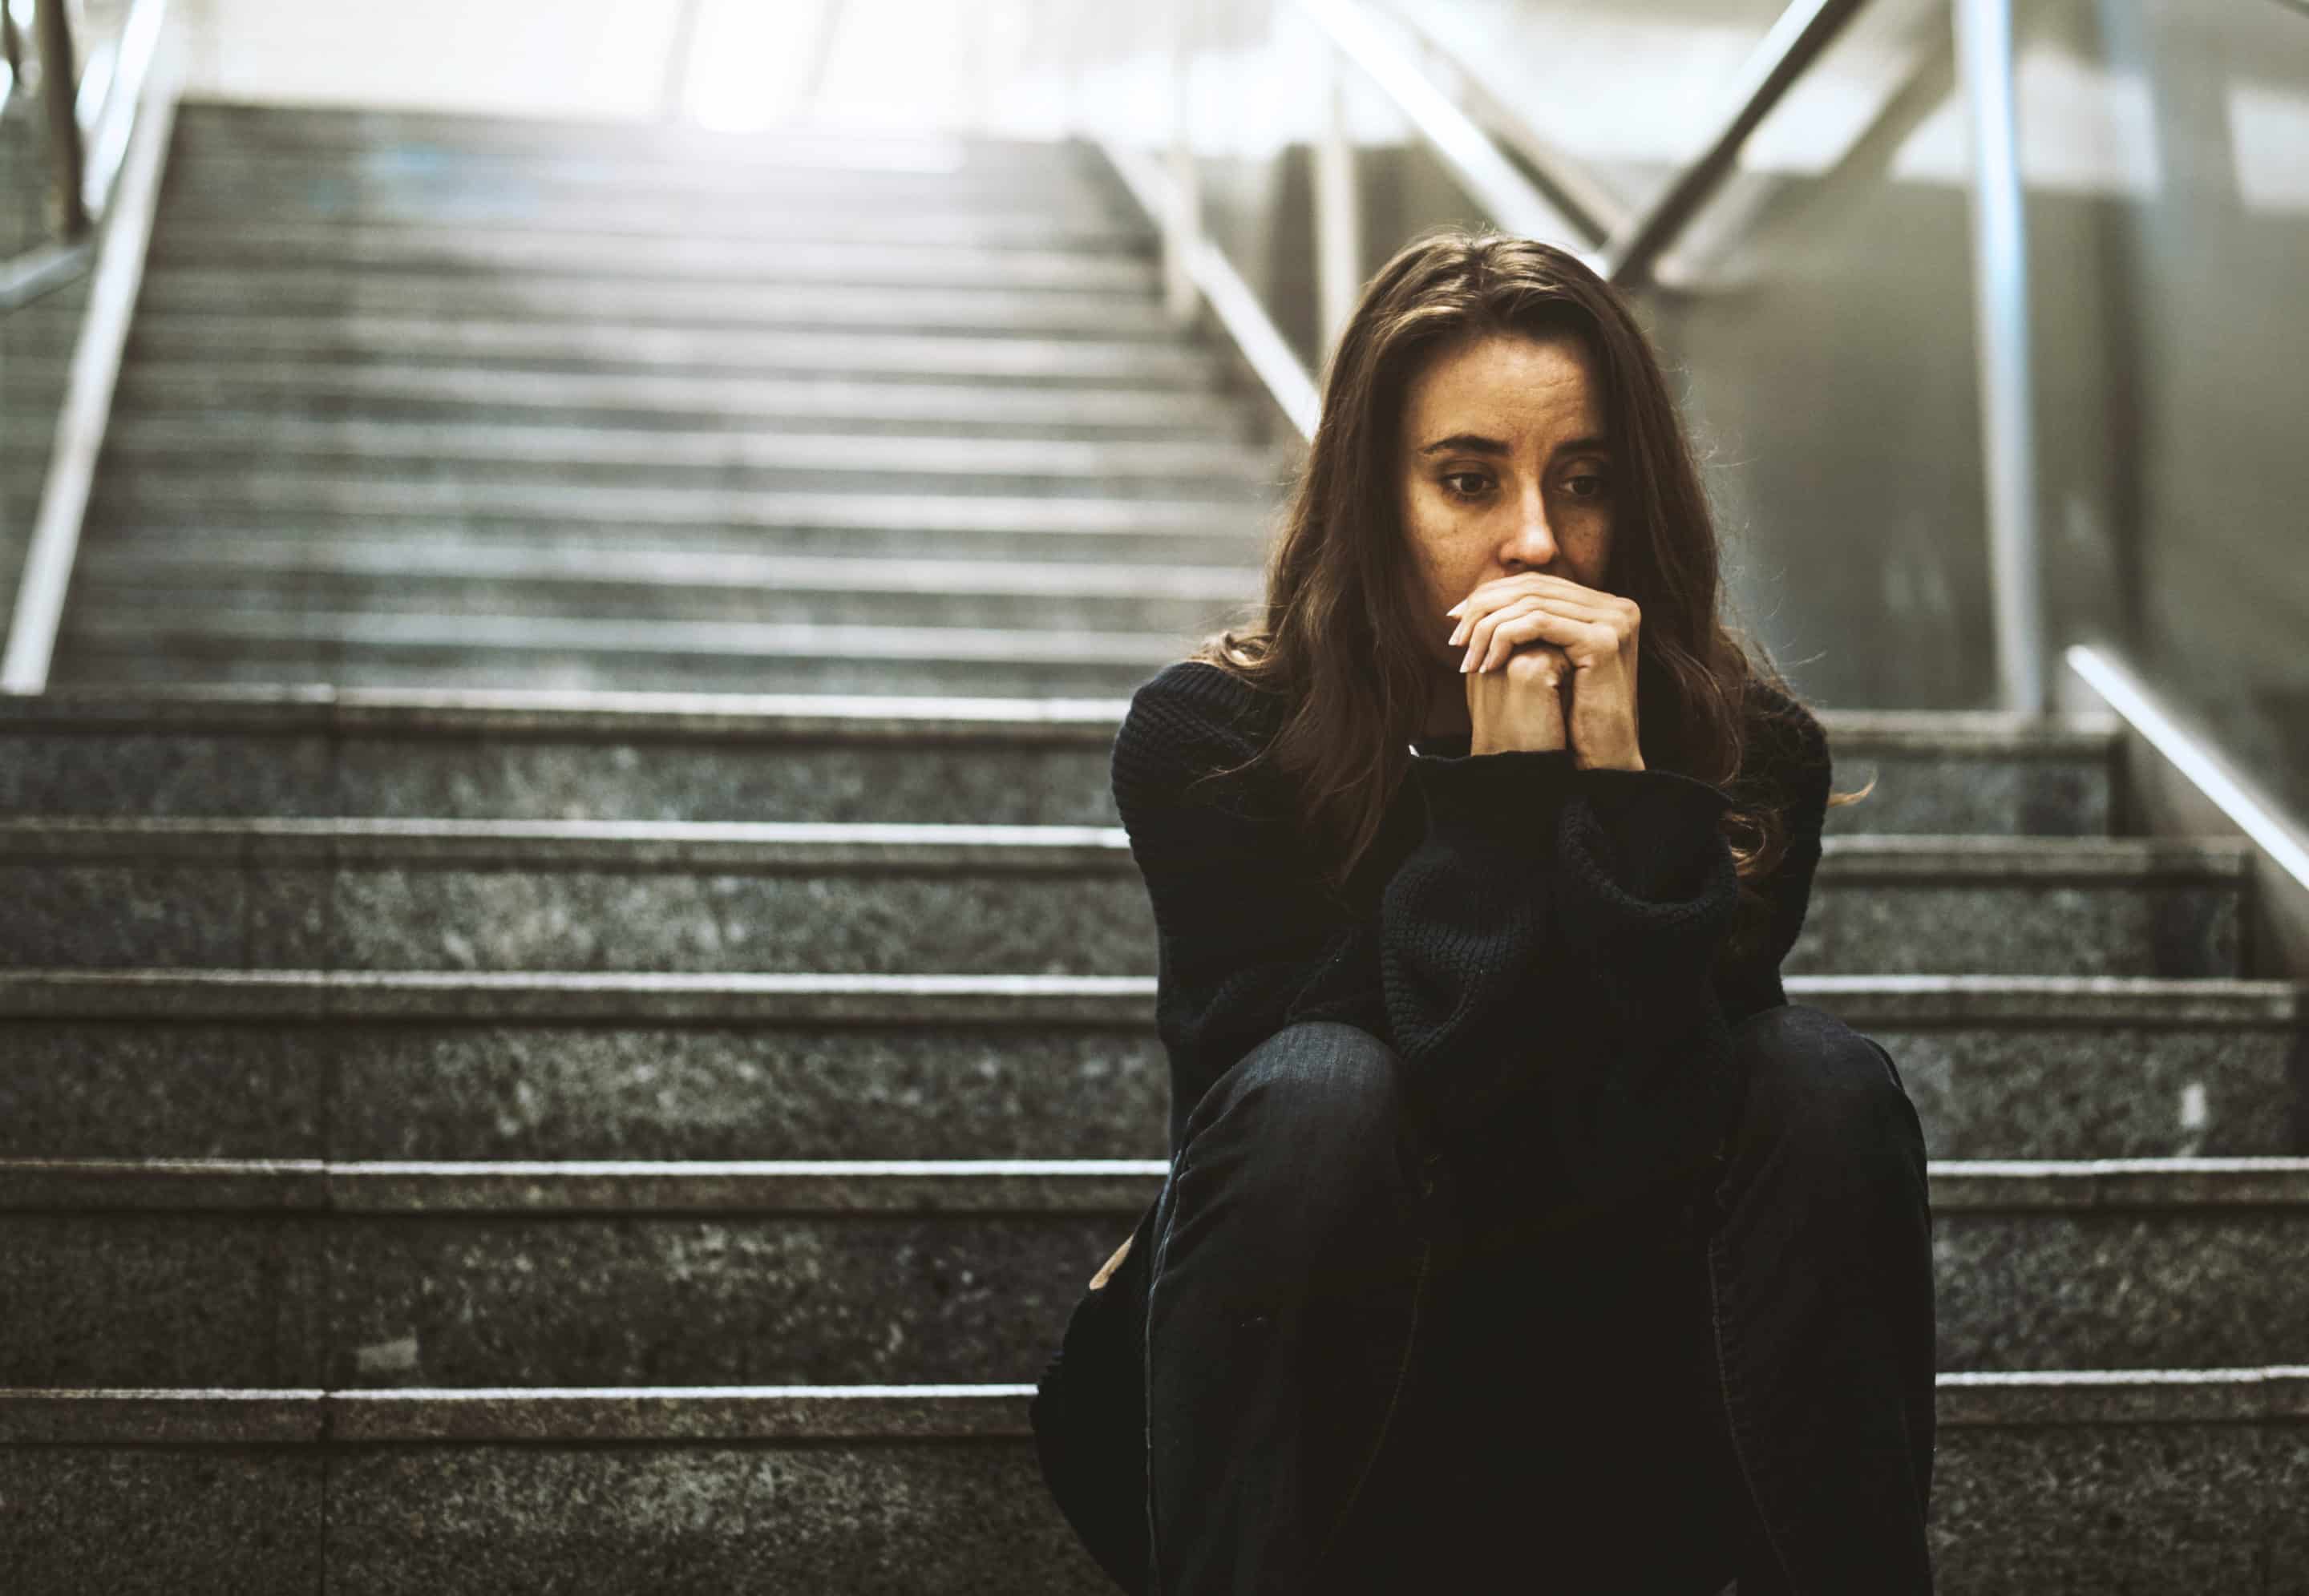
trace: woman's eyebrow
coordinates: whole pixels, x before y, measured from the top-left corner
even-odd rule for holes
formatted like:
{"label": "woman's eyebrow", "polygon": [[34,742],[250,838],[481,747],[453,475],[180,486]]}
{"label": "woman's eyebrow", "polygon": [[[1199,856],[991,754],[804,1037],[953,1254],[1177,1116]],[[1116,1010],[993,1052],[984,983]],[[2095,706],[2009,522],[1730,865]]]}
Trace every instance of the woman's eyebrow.
{"label": "woman's eyebrow", "polygon": [[[1509,453],[1509,445],[1503,440],[1476,435],[1462,433],[1445,437],[1423,446],[1420,451],[1422,455],[1448,451],[1464,452],[1492,456],[1503,456]],[[1610,446],[1606,438],[1590,436],[1567,440],[1558,444],[1551,453],[1551,458],[1568,453],[1585,452],[1608,453]]]}

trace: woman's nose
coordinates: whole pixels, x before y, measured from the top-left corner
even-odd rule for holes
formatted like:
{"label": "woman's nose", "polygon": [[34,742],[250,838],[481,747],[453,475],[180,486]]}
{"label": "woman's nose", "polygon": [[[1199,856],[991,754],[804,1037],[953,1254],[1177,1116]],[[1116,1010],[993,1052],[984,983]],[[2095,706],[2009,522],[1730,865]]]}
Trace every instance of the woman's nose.
{"label": "woman's nose", "polygon": [[1554,560],[1557,551],[1543,505],[1534,503],[1522,506],[1508,548],[1516,562],[1529,567],[1544,567]]}

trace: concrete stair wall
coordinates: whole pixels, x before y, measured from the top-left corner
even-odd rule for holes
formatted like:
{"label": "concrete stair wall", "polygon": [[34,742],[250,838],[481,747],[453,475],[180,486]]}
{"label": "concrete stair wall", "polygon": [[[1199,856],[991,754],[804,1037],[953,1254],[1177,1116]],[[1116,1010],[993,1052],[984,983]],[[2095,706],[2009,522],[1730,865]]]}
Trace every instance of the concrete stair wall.
{"label": "concrete stair wall", "polygon": [[[1212,355],[1163,332],[1145,227],[1079,150],[696,139],[558,124],[187,105],[53,691],[0,709],[0,1589],[1091,1592],[1106,1588],[1045,1497],[1025,1432],[1025,1396],[1077,1292],[1160,1183],[1166,1080],[1152,1023],[1152,929],[1106,784],[1121,698],[1256,582],[1259,522],[1282,479]],[[1879,789],[1838,810],[1787,988],[1885,1043],[1925,1124],[1941,1321],[1933,1553],[1946,1593],[2309,1589],[2309,1065],[2297,982],[2244,979],[2252,876],[2233,844],[2121,837],[2110,724],[1829,710],[1838,787]]]}

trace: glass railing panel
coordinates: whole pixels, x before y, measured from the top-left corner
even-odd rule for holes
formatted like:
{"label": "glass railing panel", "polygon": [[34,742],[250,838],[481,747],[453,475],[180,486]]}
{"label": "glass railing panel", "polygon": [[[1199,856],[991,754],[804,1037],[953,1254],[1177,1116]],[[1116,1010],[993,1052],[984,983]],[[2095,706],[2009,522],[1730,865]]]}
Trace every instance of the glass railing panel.
{"label": "glass railing panel", "polygon": [[1966,161],[1943,151],[1948,131],[1963,127],[1944,4],[1872,5],[1823,53],[1813,70],[1855,89],[1845,99],[1791,94],[1759,128],[1738,168],[1660,266],[1664,285],[1639,296],[1684,402],[1725,544],[1732,611],[1815,700],[1888,708],[1985,705],[1996,693],[1984,516]]}
{"label": "glass railing panel", "polygon": [[1192,94],[1193,145],[1204,229],[1237,269],[1306,370],[1319,379],[1324,350],[1319,332],[1313,196],[1313,151],[1328,121],[1327,73],[1321,39],[1290,0],[1244,0],[1243,4],[1206,7],[1200,23]]}
{"label": "glass railing panel", "polygon": [[2027,211],[2035,302],[2040,524],[2048,558],[2047,586],[2072,642],[2106,638],[2210,741],[2296,814],[2309,813],[2309,11],[2264,0],[2140,0],[2118,8],[2080,0],[2036,0],[2023,11],[2027,40],[2018,80],[2029,178]]}

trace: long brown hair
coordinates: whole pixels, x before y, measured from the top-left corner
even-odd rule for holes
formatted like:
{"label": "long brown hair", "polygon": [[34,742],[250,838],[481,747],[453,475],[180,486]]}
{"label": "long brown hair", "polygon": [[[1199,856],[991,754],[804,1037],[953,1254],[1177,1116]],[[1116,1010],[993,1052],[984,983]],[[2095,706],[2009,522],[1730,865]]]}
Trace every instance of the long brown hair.
{"label": "long brown hair", "polygon": [[[1610,589],[1636,601],[1642,617],[1638,692],[1644,761],[1721,786],[1734,800],[1722,821],[1749,909],[1733,940],[1752,931],[1761,901],[1750,884],[1776,867],[1785,850],[1785,819],[1768,796],[1738,784],[1751,719],[1769,724],[1771,694],[1754,691],[1760,679],[1793,702],[1796,694],[1760,648],[1752,652],[1722,618],[1718,537],[1679,417],[1649,342],[1621,294],[1574,256],[1541,241],[1440,227],[1406,244],[1367,284],[1327,367],[1320,420],[1267,560],[1263,621],[1207,637],[1193,655],[1284,701],[1287,710],[1273,739],[1236,772],[1269,759],[1286,775],[1337,890],[1374,842],[1430,704],[1435,665],[1418,640],[1434,628],[1400,515],[1398,432],[1409,384],[1439,351],[1481,334],[1576,335],[1586,342],[1617,462]],[[1862,792],[1831,794],[1833,805],[1858,801]]]}

